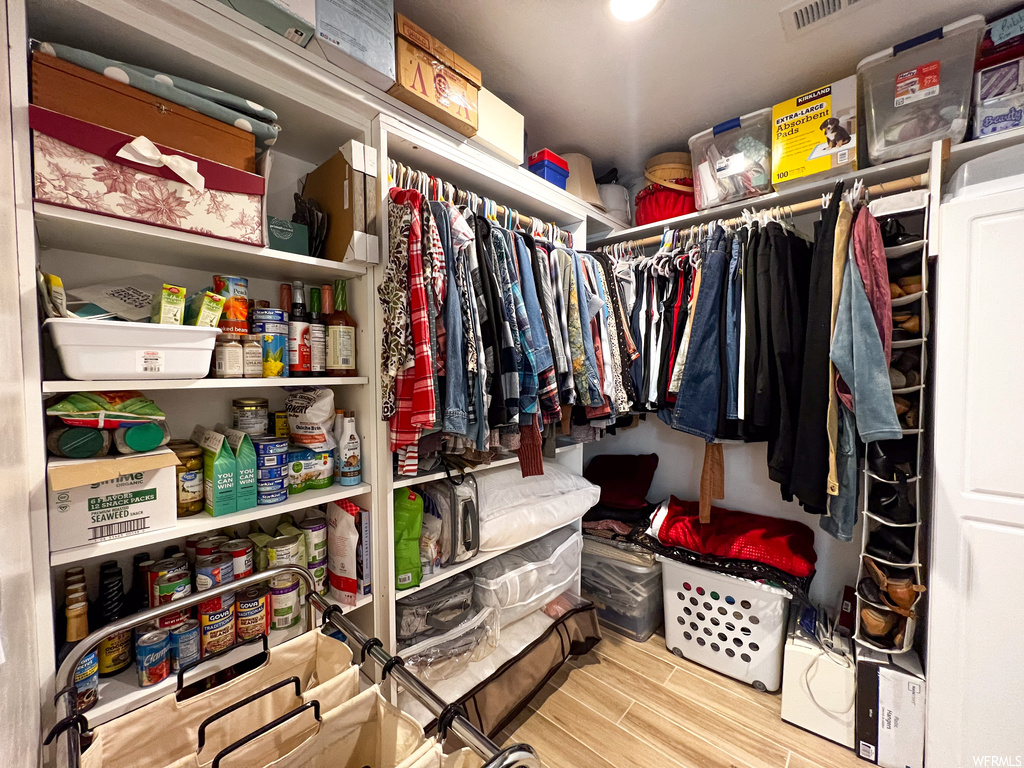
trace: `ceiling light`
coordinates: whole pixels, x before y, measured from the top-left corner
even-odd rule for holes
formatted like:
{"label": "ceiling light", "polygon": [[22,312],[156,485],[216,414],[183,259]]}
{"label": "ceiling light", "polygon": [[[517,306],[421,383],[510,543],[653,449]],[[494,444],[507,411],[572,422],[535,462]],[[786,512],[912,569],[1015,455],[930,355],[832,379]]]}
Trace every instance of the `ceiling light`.
{"label": "ceiling light", "polygon": [[609,5],[610,11],[615,18],[621,21],[635,21],[643,18],[649,15],[655,8],[660,0],[610,0]]}

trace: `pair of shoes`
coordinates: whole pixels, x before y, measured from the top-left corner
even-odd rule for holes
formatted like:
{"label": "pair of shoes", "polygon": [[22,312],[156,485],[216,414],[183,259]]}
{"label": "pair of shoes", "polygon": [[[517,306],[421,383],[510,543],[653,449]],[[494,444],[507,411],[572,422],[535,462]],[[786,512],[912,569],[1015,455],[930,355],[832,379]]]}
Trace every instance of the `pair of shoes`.
{"label": "pair of shoes", "polygon": [[898,529],[887,527],[883,527],[871,532],[864,552],[872,557],[891,563],[908,565],[914,561],[915,548],[916,528]]}
{"label": "pair of shoes", "polygon": [[901,479],[896,487],[883,483],[875,483],[870,492],[868,502],[868,508],[871,513],[884,521],[897,525],[907,525],[917,521],[916,508],[910,503],[908,487],[906,479]]}
{"label": "pair of shoes", "polygon": [[916,312],[904,311],[900,312],[894,311],[892,315],[893,329],[893,340],[904,340],[898,337],[901,331],[905,332],[905,338],[917,337],[921,331],[920,314]]}
{"label": "pair of shoes", "polygon": [[908,399],[897,394],[894,398],[894,403],[900,423],[905,429],[914,429],[918,428],[919,422],[919,411],[918,406],[913,403]]}
{"label": "pair of shoes", "polygon": [[[921,357],[919,349],[901,349],[892,351],[889,375],[893,388],[899,388],[917,386],[921,383],[920,369]],[[900,380],[899,375],[903,376],[903,382],[897,386],[896,382]],[[898,375],[894,378],[895,371]]]}
{"label": "pair of shoes", "polygon": [[899,614],[916,618],[912,609],[920,593],[927,591],[924,586],[916,584],[913,573],[910,569],[899,569],[880,564],[869,558],[865,558],[865,567],[870,578],[861,582],[870,580],[877,591],[878,599],[874,601],[867,596],[871,593],[870,588],[865,588],[868,594],[862,594],[861,596],[877,604],[884,605]]}
{"label": "pair of shoes", "polygon": [[901,277],[895,282],[890,282],[890,299],[896,299],[922,292],[924,290],[920,274],[915,276]]}
{"label": "pair of shoes", "polygon": [[916,435],[897,440],[874,441],[868,444],[868,453],[867,460],[869,469],[879,478],[887,482],[896,482],[903,478],[910,478],[916,473],[917,450],[917,440]]}
{"label": "pair of shoes", "polygon": [[885,647],[895,650],[902,650],[905,640],[907,619],[894,613],[870,606],[864,606],[861,610],[861,629],[864,635],[881,647]]}
{"label": "pair of shoes", "polygon": [[891,247],[921,240],[921,235],[907,232],[902,222],[896,218],[887,218],[881,224],[881,231],[884,247]]}

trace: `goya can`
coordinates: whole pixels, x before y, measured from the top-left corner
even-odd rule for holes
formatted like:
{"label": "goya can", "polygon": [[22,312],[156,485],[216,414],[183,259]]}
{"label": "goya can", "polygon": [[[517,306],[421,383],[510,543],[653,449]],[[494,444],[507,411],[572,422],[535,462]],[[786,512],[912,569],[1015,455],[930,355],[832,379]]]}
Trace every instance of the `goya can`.
{"label": "goya can", "polygon": [[269,605],[269,591],[266,587],[254,586],[236,593],[236,632],[238,641],[244,641],[268,634],[271,626],[270,621],[271,613]]}
{"label": "goya can", "polygon": [[220,610],[199,614],[201,653],[202,657],[224,650],[235,643],[235,606],[233,602]]}
{"label": "goya can", "polygon": [[[264,455],[285,455],[288,451],[288,444],[287,435],[283,438],[278,436],[259,436],[251,439],[258,458]],[[275,424],[278,413],[274,413]]]}
{"label": "goya can", "polygon": [[[225,583],[230,583],[233,579],[233,560],[232,556],[223,552],[218,552],[212,555],[198,558],[196,562],[196,583],[197,591],[202,592]],[[210,613],[220,610],[234,602],[233,592],[212,597],[198,605],[200,613]]]}
{"label": "goya can", "polygon": [[[269,567],[285,565],[304,565],[300,561],[301,550],[299,536],[279,536],[267,542],[266,547]],[[292,574],[277,574],[270,581],[271,587],[289,585],[298,581],[298,577]]]}
{"label": "goya can", "polygon": [[[165,573],[157,579],[154,587],[159,605],[164,605],[175,600],[181,599],[191,594],[191,579],[187,570]],[[178,626],[188,618],[185,611],[177,611],[160,617],[157,621],[160,628],[167,628]]]}
{"label": "goya can", "polygon": [[295,577],[295,581],[288,585],[276,586],[272,585],[270,589],[271,621],[271,628],[275,630],[289,629],[297,623],[300,618],[299,580]]}
{"label": "goya can", "polygon": [[139,685],[145,687],[155,685],[168,677],[170,673],[170,634],[165,628],[147,633],[138,639],[136,649]]}
{"label": "goya can", "polygon": [[176,672],[200,660],[201,656],[200,641],[200,622],[195,619],[189,619],[170,631],[171,651],[171,669]]}
{"label": "goya can", "polygon": [[224,333],[248,333],[248,280],[242,277],[219,275],[213,275],[213,291],[225,298],[219,326]]}
{"label": "goya can", "polygon": [[312,576],[316,585],[316,592],[322,595],[326,595],[328,590],[327,573],[328,567],[327,560],[325,559],[319,562],[312,562],[308,564],[307,568]]}
{"label": "goya can", "polygon": [[233,562],[232,566],[233,578],[238,579],[251,575],[253,571],[254,557],[254,545],[250,539],[233,539],[221,545],[220,552],[231,556]]}
{"label": "goya can", "polygon": [[328,533],[326,516],[309,516],[297,525],[303,532],[305,540],[307,559],[311,562],[325,561],[327,557],[327,541]]}
{"label": "goya can", "polygon": [[260,506],[277,504],[287,502],[289,495],[287,488],[282,490],[272,491],[258,492],[257,497],[257,505]]}
{"label": "goya can", "polygon": [[196,557],[203,557],[213,555],[219,552],[220,546],[231,539],[224,534],[205,538],[196,544]]}

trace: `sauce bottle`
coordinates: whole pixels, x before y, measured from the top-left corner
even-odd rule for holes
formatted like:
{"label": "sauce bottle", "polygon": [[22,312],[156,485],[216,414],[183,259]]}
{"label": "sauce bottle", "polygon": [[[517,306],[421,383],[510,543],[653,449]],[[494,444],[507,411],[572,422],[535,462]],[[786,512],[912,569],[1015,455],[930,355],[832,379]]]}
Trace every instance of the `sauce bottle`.
{"label": "sauce bottle", "polygon": [[356,323],[347,310],[347,283],[342,280],[334,280],[334,311],[327,320],[327,375],[332,376],[356,376]]}
{"label": "sauce bottle", "polygon": [[311,376],[325,376],[326,364],[326,327],[324,323],[325,314],[321,314],[321,289],[313,286],[310,290],[310,312],[309,316],[310,330],[310,348]]}
{"label": "sauce bottle", "polygon": [[292,285],[292,299],[288,325],[289,329],[288,342],[290,375],[295,376],[309,375],[311,371],[310,326],[305,304],[304,287],[302,281],[294,281]]}

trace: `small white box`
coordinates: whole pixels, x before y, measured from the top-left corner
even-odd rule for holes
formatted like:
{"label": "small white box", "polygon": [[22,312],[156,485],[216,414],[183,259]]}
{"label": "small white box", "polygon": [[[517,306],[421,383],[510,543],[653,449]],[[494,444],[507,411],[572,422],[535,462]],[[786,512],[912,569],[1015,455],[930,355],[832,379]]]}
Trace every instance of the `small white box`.
{"label": "small white box", "polygon": [[470,141],[481,145],[518,166],[524,163],[524,116],[511,107],[485,88],[480,88],[478,100],[478,130]]}
{"label": "small white box", "polygon": [[176,487],[176,466],[179,462],[175,453],[165,447],[148,453],[128,456],[112,456],[94,459],[50,459],[47,469],[49,492],[48,503],[50,551],[54,552],[88,545],[107,540],[175,526],[177,518]]}

